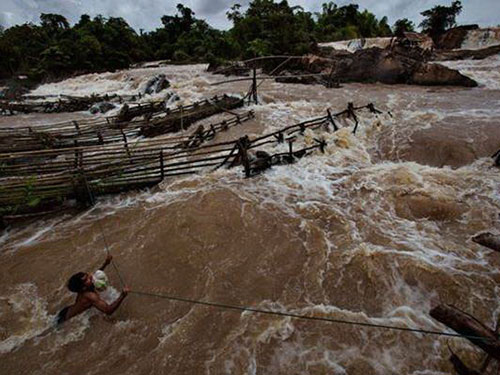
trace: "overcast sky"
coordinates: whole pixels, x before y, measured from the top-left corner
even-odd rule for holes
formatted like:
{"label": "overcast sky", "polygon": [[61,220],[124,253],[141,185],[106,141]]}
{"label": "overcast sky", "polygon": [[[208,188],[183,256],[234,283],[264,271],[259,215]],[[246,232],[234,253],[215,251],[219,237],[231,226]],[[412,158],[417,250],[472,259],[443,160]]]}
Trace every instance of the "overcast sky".
{"label": "overcast sky", "polygon": [[[153,30],[161,25],[160,19],[163,14],[174,14],[176,5],[180,0],[0,0],[0,24],[6,27],[27,22],[38,22],[40,13],[55,13],[64,15],[71,23],[77,22],[81,14],[88,14],[92,16],[99,14],[105,16],[122,17],[135,29]],[[391,26],[398,18],[408,18],[418,24],[421,20],[420,12],[436,5],[450,5],[452,1],[432,0],[360,0],[356,1],[340,0],[336,2],[339,6],[352,3],[358,3],[361,9],[367,9],[375,14],[379,18],[387,15]],[[463,10],[458,20],[459,24],[477,23],[483,26],[496,26],[500,24],[500,0],[462,0]],[[181,2],[195,11],[197,18],[204,19],[215,28],[226,29],[231,26],[227,19],[225,13],[233,3],[248,4],[248,0],[189,0]],[[289,5],[301,5],[305,10],[313,12],[321,9],[322,0],[289,0]]]}

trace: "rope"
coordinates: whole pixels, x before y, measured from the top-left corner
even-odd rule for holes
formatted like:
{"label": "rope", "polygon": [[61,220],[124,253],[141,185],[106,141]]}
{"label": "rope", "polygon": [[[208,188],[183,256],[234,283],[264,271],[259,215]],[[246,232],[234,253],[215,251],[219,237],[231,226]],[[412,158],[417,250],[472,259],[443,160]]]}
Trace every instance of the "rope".
{"label": "rope", "polygon": [[[204,301],[179,297],[155,293],[139,291],[129,291],[132,293],[141,296],[160,298],[180,302],[189,303],[197,305],[209,306],[224,309],[285,317],[303,320],[327,322],[331,323],[373,328],[399,331],[417,333],[431,335],[461,338],[465,338],[471,340],[481,340],[487,342],[492,340],[479,336],[466,335],[455,333],[414,328],[403,327],[388,325],[362,322],[324,317],[317,317],[304,315],[283,311],[277,311],[261,309],[244,306],[233,305],[216,302]],[[82,174],[84,180],[91,204],[95,206],[95,199],[86,177],[85,174]],[[110,255],[110,251],[104,231],[99,217],[97,220],[108,256]],[[123,288],[125,285],[124,281],[115,261],[111,261]]]}
{"label": "rope", "polygon": [[332,323],[366,327],[382,329],[393,330],[449,337],[454,337],[486,341],[490,341],[490,339],[484,337],[458,334],[449,332],[428,330],[423,329],[402,327],[371,323],[366,323],[347,320],[322,317],[318,317],[296,314],[289,312],[267,310],[249,307],[226,304],[178,297],[148,292],[136,291],[131,291],[129,292],[138,295],[160,298],[175,301],[220,308],[248,312],[294,318],[303,320],[320,321]]}
{"label": "rope", "polygon": [[[98,225],[101,232],[102,237],[105,247],[108,256],[111,256],[110,251],[104,231],[102,225],[100,218],[97,218]],[[90,202],[94,207],[95,203],[95,199],[86,177],[84,173],[83,174],[83,178],[85,182],[86,188],[87,191],[89,196]],[[124,280],[114,260],[111,260],[111,263],[114,269],[117,274],[122,288],[125,286]]]}
{"label": "rope", "polygon": [[[138,291],[133,290],[129,292],[138,295],[166,299],[168,300],[207,306],[216,307],[224,309],[285,317],[303,320],[328,322],[329,323],[340,324],[372,328],[401,331],[431,335],[461,338],[472,340],[481,340],[485,342],[491,341],[490,339],[479,336],[466,335],[455,333],[414,328],[402,327],[380,324],[359,322],[347,320],[323,317],[317,317],[304,315],[281,311],[266,310],[244,306],[240,306],[207,301],[198,300],[148,292]],[[97,220],[108,256],[110,255],[110,251],[104,231],[99,217]],[[122,288],[126,285],[114,259],[111,262],[118,276]],[[83,176],[92,206],[95,205],[95,200],[85,175]]]}

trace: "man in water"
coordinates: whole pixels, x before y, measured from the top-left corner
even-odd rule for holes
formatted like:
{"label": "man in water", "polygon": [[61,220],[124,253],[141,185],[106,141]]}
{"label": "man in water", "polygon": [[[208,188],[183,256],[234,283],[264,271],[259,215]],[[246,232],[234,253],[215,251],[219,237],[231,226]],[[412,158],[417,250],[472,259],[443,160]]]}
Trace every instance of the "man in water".
{"label": "man in water", "polygon": [[[57,317],[57,323],[60,324],[85,311],[92,307],[94,307],[110,316],[117,308],[118,308],[125,298],[130,290],[128,287],[124,287],[122,292],[118,298],[113,303],[109,304],[102,300],[96,290],[93,281],[92,275],[88,273],[80,272],[73,275],[69,280],[67,286],[71,292],[78,293],[74,304],[66,307],[60,311]],[[99,269],[102,271],[111,263],[112,258],[109,254],[104,263]]]}

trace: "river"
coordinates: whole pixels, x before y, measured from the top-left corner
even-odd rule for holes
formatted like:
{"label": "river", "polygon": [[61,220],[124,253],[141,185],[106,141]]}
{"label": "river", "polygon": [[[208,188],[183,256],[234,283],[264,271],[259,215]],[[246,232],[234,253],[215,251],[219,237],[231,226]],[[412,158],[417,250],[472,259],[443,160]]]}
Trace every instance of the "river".
{"label": "river", "polygon": [[[454,304],[494,328],[499,316],[500,255],[471,242],[470,237],[481,231],[500,232],[500,172],[490,157],[500,146],[500,56],[484,60],[447,63],[480,82],[476,89],[351,83],[337,89],[265,81],[259,88],[259,104],[250,106],[257,118],[216,137],[219,142],[247,134],[251,137],[327,113],[344,109],[349,101],[361,106],[372,101],[383,115],[361,114],[359,131],[353,136],[351,122],[345,121],[340,132],[308,131],[301,143],[310,144],[313,137],[322,137],[329,143],[323,155],[318,151],[292,165],[278,166],[247,180],[239,167],[169,180],[149,190],[99,198],[95,207],[79,213],[63,213],[5,230],[0,237],[0,374],[407,374],[434,375],[452,372],[448,345],[472,366],[479,367],[482,354],[463,339],[266,315],[177,302],[131,293],[111,318],[92,310],[74,318],[58,329],[50,328],[57,312],[74,299],[64,285],[73,272],[95,270],[106,257],[105,240],[122,275],[132,290],[269,310],[287,311],[295,314],[439,331],[449,331],[429,316],[430,307],[438,303]],[[220,93],[245,94],[250,82],[211,86],[225,77],[208,74],[203,64],[142,69],[83,76],[39,88],[37,94],[135,93],[153,75],[164,73],[183,104]],[[79,113],[58,115],[42,114],[0,118],[0,126],[14,123],[34,125],[90,115]],[[121,291],[118,276],[111,267],[107,271],[113,285],[103,298],[113,299]]]}

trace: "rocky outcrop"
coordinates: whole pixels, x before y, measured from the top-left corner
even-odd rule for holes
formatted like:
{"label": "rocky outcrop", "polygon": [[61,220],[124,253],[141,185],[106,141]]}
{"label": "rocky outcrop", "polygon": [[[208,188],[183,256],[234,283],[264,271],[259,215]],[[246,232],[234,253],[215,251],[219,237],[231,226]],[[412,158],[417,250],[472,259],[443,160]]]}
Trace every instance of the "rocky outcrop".
{"label": "rocky outcrop", "polygon": [[[434,52],[435,46],[433,40],[428,36],[421,34],[407,32],[402,37],[392,39],[386,48],[375,47],[362,49],[352,52],[345,50],[338,50],[329,46],[321,48],[317,54],[306,55],[301,58],[293,58],[276,73],[276,64],[272,65],[273,69],[269,71],[265,64],[269,62],[262,58],[253,63],[260,66],[265,73],[278,75],[275,81],[286,83],[313,84],[321,83],[329,87],[339,87],[341,82],[379,82],[389,84],[412,84],[433,86],[438,85],[448,85],[468,87],[475,87],[478,83],[455,70],[439,65],[429,63],[438,56],[444,56]],[[250,66],[240,63],[225,67],[211,65],[208,70],[216,74],[247,75]],[[481,53],[492,54],[500,46]],[[462,32],[472,29],[469,27],[456,28]],[[471,51],[471,54],[481,55],[479,51]]]}
{"label": "rocky outcrop", "polygon": [[423,51],[432,51],[435,47],[433,40],[428,35],[414,32],[404,32],[402,37],[396,39],[395,44],[404,48],[407,50],[411,50],[417,48]]}
{"label": "rocky outcrop", "polygon": [[95,114],[101,113],[105,113],[115,108],[116,107],[115,104],[108,102],[100,102],[95,104],[89,109],[89,111],[90,113]]}
{"label": "rocky outcrop", "polygon": [[313,73],[322,75],[318,77],[284,77],[276,78],[280,82],[303,83],[322,83],[337,80],[341,82],[380,82],[388,84],[412,84],[433,86],[438,85],[448,85],[470,87],[478,86],[476,82],[455,70],[440,65],[428,63],[432,60],[434,46],[431,38],[422,34],[412,33],[405,33],[405,37],[394,39],[388,47],[383,49],[375,47],[359,50],[353,53],[331,49],[323,50],[321,56],[309,55],[298,61],[303,65],[297,70],[303,74]]}
{"label": "rocky outcrop", "polygon": [[160,74],[150,79],[146,84],[144,88],[143,93],[149,95],[158,93],[165,89],[170,87],[170,83],[169,82],[164,74]]}
{"label": "rocky outcrop", "polygon": [[238,76],[248,76],[250,71],[249,67],[242,63],[238,62],[223,64],[215,63],[211,62],[206,70],[214,74],[219,74],[227,76],[233,75]]}
{"label": "rocky outcrop", "polygon": [[449,50],[453,49],[457,49],[461,48],[463,42],[469,31],[478,29],[480,27],[476,24],[472,25],[465,25],[457,27],[450,29],[436,39],[436,47],[439,49]]}
{"label": "rocky outcrop", "polygon": [[[342,81],[368,82],[375,81],[390,84],[395,84],[399,83],[425,85],[449,85],[471,87],[478,86],[475,81],[450,68],[428,62],[432,56],[432,43],[429,38],[417,37],[413,32],[410,38],[406,37],[397,40],[387,49],[373,48],[357,51],[355,53],[331,54],[329,58],[317,59],[310,58],[306,67],[308,71],[317,72],[319,66],[322,73],[328,73]],[[316,65],[315,69],[310,67]]]}
{"label": "rocky outcrop", "polygon": [[435,51],[434,54],[433,60],[438,61],[462,60],[465,59],[480,60],[500,53],[500,45],[493,46],[476,50],[443,50]]}
{"label": "rocky outcrop", "polygon": [[301,75],[301,72],[292,72],[286,71],[281,73],[283,74],[274,80],[279,83],[285,83],[306,84],[319,84],[323,82],[320,76],[310,75]]}
{"label": "rocky outcrop", "polygon": [[360,50],[348,55],[340,56],[332,56],[332,60],[330,63],[331,76],[337,78],[342,81],[371,82],[375,81],[392,84],[399,83],[406,83],[408,74],[404,62],[395,55],[388,49],[383,50],[375,47],[370,49]]}
{"label": "rocky outcrop", "polygon": [[457,71],[438,64],[422,63],[413,72],[410,81],[410,83],[429,86],[442,85],[446,85],[470,87],[477,87],[477,82],[463,75]]}

